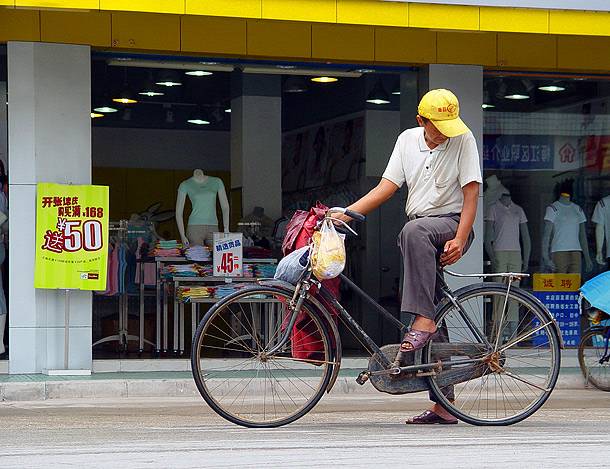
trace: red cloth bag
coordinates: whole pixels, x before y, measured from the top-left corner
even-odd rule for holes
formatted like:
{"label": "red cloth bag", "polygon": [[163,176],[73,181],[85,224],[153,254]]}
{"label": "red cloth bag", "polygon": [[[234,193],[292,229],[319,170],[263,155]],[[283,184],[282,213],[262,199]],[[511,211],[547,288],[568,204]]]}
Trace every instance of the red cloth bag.
{"label": "red cloth bag", "polygon": [[[282,246],[282,250],[285,255],[308,244],[313,234],[315,227],[319,220],[323,220],[329,208],[318,202],[308,211],[297,210],[287,226],[287,233]],[[293,357],[299,359],[323,360],[321,338],[315,325],[310,321],[305,313],[301,313],[298,317],[291,333],[292,349]],[[322,281],[323,286],[328,289],[334,298],[338,299],[340,279],[336,278]],[[338,313],[329,301],[320,294],[317,299],[328,309],[336,324],[338,319]],[[309,292],[315,293],[315,287]]]}

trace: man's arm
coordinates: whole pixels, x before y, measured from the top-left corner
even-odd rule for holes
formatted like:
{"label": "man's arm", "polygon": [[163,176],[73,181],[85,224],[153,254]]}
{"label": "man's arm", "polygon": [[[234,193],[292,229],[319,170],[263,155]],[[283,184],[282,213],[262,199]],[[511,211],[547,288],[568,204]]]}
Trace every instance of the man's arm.
{"label": "man's arm", "polygon": [[445,245],[444,250],[439,259],[443,265],[451,265],[461,258],[463,253],[464,248],[475,219],[477,210],[479,191],[479,183],[474,181],[465,185],[462,189],[464,196],[464,200],[460,220],[455,238],[449,241]]}

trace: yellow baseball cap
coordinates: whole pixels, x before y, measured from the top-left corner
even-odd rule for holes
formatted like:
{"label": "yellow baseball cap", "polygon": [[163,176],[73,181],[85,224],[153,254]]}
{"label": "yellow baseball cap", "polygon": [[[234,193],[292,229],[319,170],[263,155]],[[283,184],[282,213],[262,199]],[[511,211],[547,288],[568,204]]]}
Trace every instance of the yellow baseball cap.
{"label": "yellow baseball cap", "polygon": [[455,137],[470,131],[459,117],[459,102],[457,98],[451,91],[444,89],[436,89],[428,92],[422,97],[418,107],[418,114],[423,117],[431,121],[436,128],[444,135],[448,137]]}

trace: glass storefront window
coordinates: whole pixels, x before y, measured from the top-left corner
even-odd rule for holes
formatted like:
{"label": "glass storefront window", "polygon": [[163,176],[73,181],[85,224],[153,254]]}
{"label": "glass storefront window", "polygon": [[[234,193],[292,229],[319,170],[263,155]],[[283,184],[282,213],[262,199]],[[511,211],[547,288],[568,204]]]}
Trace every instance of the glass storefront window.
{"label": "glass storefront window", "polygon": [[521,282],[546,304],[559,322],[567,346],[577,346],[581,319],[578,308],[578,287],[587,280],[608,269],[610,226],[610,120],[608,114],[610,103],[610,76],[568,76],[486,72],[484,76],[484,132],[483,151],[485,231],[484,236],[485,258],[491,272],[526,270],[533,275]]}

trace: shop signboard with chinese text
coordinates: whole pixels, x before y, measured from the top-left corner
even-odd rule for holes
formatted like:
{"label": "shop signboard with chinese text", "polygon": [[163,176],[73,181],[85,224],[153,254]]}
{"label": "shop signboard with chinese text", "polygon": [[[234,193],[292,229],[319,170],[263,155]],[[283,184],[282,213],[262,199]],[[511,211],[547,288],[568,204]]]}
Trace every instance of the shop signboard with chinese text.
{"label": "shop signboard with chinese text", "polygon": [[[534,294],[549,310],[558,323],[564,342],[565,346],[577,347],[580,339],[580,313],[579,300],[580,274],[556,274],[536,273],[534,275],[533,286]],[[542,345],[543,335],[537,334],[534,338],[534,346]]]}
{"label": "shop signboard with chinese text", "polygon": [[80,185],[63,185],[51,183],[38,183],[37,188],[35,288],[62,289],[101,290],[106,289],[108,251],[108,222],[109,190],[108,186]]}
{"label": "shop signboard with chinese text", "polygon": [[243,277],[243,233],[214,233],[213,262],[213,276],[238,277]]}

